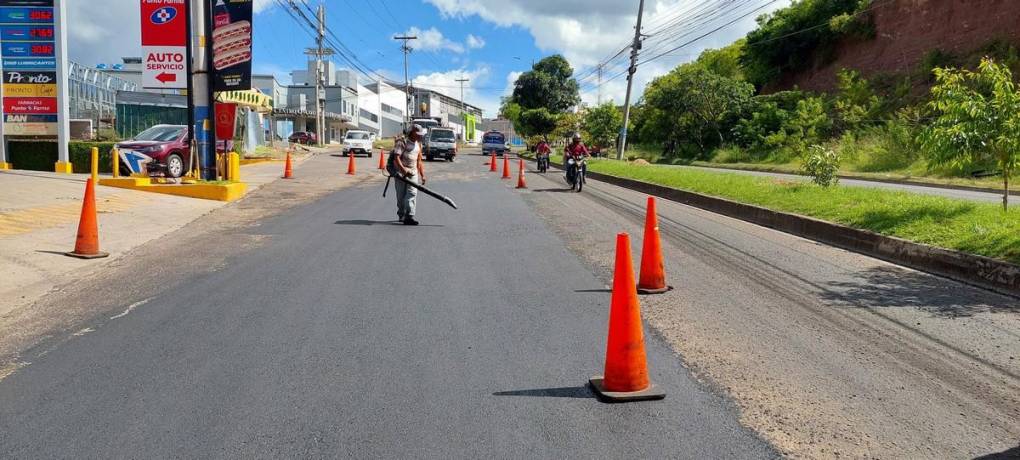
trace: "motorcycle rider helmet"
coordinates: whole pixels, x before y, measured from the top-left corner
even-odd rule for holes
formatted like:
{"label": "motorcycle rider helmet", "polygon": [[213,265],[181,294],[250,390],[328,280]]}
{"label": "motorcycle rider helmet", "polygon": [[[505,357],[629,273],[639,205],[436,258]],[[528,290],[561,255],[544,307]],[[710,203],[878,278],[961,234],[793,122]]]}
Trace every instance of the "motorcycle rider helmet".
{"label": "motorcycle rider helmet", "polygon": [[575,132],[572,137],[572,140],[575,141],[580,142],[582,139],[582,137],[580,133],[579,132]]}

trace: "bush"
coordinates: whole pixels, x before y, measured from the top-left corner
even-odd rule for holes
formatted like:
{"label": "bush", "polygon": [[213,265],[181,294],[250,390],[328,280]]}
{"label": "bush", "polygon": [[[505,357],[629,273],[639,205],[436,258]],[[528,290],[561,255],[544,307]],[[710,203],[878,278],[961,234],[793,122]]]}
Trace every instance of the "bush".
{"label": "bush", "polygon": [[823,187],[829,187],[837,184],[839,179],[837,175],[840,165],[840,158],[837,152],[819,145],[812,145],[805,156],[802,166],[803,171],[808,175],[812,177],[813,182]]}
{"label": "bush", "polygon": [[[47,171],[54,171],[58,156],[56,142],[40,141],[10,141],[8,145],[10,156],[10,161],[16,169]],[[108,142],[93,142],[75,141],[68,144],[69,157],[74,173],[88,173],[91,169],[91,147],[98,147],[100,152],[99,159],[99,170],[103,173],[108,173],[112,171],[111,152],[115,144]]]}
{"label": "bush", "polygon": [[855,165],[855,170],[863,172],[883,172],[899,170],[909,167],[918,160],[918,149],[914,142],[914,131],[910,126],[898,120],[890,120],[885,125],[866,128],[855,132],[846,132],[840,139],[838,143],[838,150],[841,159]]}
{"label": "bush", "polygon": [[748,151],[742,148],[735,146],[725,146],[716,150],[715,155],[712,160],[712,162],[719,163],[740,163],[753,162],[754,160]]}

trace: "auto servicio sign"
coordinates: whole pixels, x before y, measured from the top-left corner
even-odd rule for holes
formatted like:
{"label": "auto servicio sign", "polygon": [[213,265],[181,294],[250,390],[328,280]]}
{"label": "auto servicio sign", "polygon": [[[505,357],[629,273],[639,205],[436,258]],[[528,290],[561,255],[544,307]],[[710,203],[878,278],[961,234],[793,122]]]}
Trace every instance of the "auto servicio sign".
{"label": "auto servicio sign", "polygon": [[186,59],[187,29],[185,9],[185,0],[140,0],[141,14],[141,34],[143,54],[143,87],[153,89],[183,89],[187,88],[188,66]]}

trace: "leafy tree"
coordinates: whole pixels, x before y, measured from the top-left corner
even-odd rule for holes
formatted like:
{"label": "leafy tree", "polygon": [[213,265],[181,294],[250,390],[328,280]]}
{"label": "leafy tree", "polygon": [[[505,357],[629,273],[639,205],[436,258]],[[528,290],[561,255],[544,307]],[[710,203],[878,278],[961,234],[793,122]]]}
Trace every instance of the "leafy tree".
{"label": "leafy tree", "polygon": [[535,64],[531,70],[520,75],[516,81],[511,101],[526,110],[544,108],[555,114],[561,113],[580,103],[579,84],[573,77],[573,69],[562,55],[554,55],[545,58]]}
{"label": "leafy tree", "polygon": [[560,115],[557,120],[556,126],[552,133],[554,138],[563,139],[570,138],[575,132],[579,131],[581,122],[579,117],[576,113],[568,112]]}
{"label": "leafy tree", "polygon": [[702,156],[707,156],[711,149],[724,143],[729,129],[723,129],[730,123],[735,122],[737,117],[749,103],[754,90],[749,84],[715,74],[695,65],[684,65],[653,81],[646,89],[644,97],[646,103],[668,119],[659,125],[667,130],[664,136],[667,143],[674,143],[692,141],[697,144]]}
{"label": "leafy tree", "polygon": [[744,77],[740,62],[740,57],[743,51],[743,47],[746,42],[743,38],[728,46],[720,49],[710,49],[703,52],[695,62],[696,65],[719,76],[729,78],[736,80],[743,80]]}
{"label": "leafy tree", "polygon": [[984,59],[976,72],[965,70],[935,69],[936,85],[931,89],[932,99],[928,106],[936,112],[935,120],[921,133],[921,143],[928,156],[930,166],[964,166],[990,160],[994,161],[1002,173],[1004,190],[1003,197],[1003,208],[1008,211],[1009,189],[1009,180],[1020,166],[1020,95],[1009,68],[990,59]]}
{"label": "leafy tree", "polygon": [[777,134],[781,133],[781,139],[785,139],[785,129],[791,117],[791,111],[781,108],[777,102],[758,100],[750,114],[740,120],[733,130],[736,139],[739,144],[747,149],[752,159],[761,160],[776,152],[776,148],[782,145],[783,141],[777,142]]}
{"label": "leafy tree", "polygon": [[514,125],[520,133],[525,136],[545,136],[552,132],[556,129],[558,118],[555,114],[550,113],[546,108],[540,108],[523,111],[520,115],[519,123]]}
{"label": "leafy tree", "polygon": [[798,102],[797,108],[789,122],[789,129],[791,140],[787,145],[795,148],[798,153],[804,153],[810,145],[818,144],[827,135],[832,123],[825,109],[824,100],[820,97],[811,97]]}
{"label": "leafy tree", "polygon": [[623,116],[619,109],[611,102],[606,103],[588,110],[584,115],[583,122],[583,128],[591,144],[603,148],[614,145],[618,134],[623,125]]}
{"label": "leafy tree", "polygon": [[500,113],[504,118],[508,120],[517,128],[521,122],[521,116],[523,112],[522,107],[509,99],[504,99],[500,109]]}

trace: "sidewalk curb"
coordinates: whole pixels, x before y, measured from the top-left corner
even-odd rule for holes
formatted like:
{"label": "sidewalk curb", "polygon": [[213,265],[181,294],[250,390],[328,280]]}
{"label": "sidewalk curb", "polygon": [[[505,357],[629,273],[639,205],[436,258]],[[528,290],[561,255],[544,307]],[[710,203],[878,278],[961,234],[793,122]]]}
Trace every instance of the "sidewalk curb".
{"label": "sidewalk curb", "polygon": [[608,183],[777,230],[922,271],[1015,297],[1020,297],[1020,266],[990,258],[926,245],[790,213],[777,212],[764,208],[659,185],[588,171],[588,177]]}
{"label": "sidewalk curb", "polygon": [[[896,179],[891,179],[873,178],[841,174],[836,175],[841,179],[899,185],[914,186],[941,189],[978,192],[994,194],[1001,196],[1003,190],[991,188],[961,185],[929,183],[925,182]],[[754,172],[798,176],[806,178],[810,176],[793,172],[785,172],[770,170],[763,168],[737,168],[721,166],[695,165],[681,165],[691,168],[738,172]],[[1009,196],[1020,196],[1020,190],[1009,190]]]}

